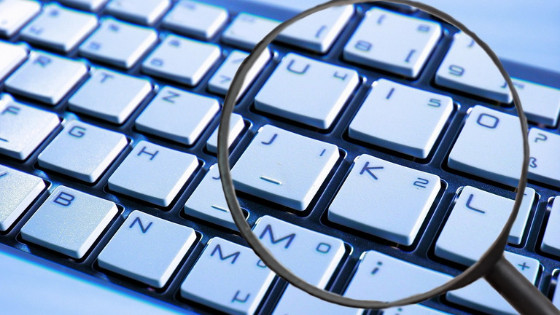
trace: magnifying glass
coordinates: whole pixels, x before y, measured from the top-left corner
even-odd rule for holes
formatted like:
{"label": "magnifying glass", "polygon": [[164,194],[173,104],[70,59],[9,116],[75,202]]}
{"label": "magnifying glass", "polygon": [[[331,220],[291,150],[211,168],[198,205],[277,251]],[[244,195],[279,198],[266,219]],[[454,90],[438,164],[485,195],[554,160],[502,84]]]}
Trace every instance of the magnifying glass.
{"label": "magnifying glass", "polygon": [[[326,291],[312,283],[305,281],[303,275],[297,275],[281,263],[261,241],[263,235],[268,235],[273,242],[281,242],[275,239],[271,229],[261,231],[260,235],[256,235],[246,221],[237,199],[230,169],[228,143],[230,118],[237,100],[245,83],[247,75],[271,42],[290,25],[314,13],[331,7],[378,1],[358,0],[334,0],[305,11],[278,26],[258,44],[240,66],[225,98],[218,136],[218,164],[224,192],[232,217],[241,234],[253,250],[269,268],[292,285],[316,297],[329,302],[350,307],[368,309],[379,309],[416,303],[466,286],[482,277],[493,287],[521,314],[558,314],[558,311],[547,298],[524,277],[504,256],[504,249],[507,242],[510,230],[518,214],[526,187],[529,161],[528,127],[518,94],[511,79],[497,57],[483,41],[474,33],[450,16],[432,7],[417,2],[401,0],[384,1],[412,6],[424,11],[456,27],[465,34],[488,55],[503,77],[511,93],[519,120],[519,128],[517,132],[521,132],[523,155],[521,170],[512,211],[496,239],[477,261],[461,273],[447,282],[425,292],[393,301],[360,300]],[[500,119],[475,107],[470,112],[477,125],[491,129],[496,127]],[[315,147],[310,143],[293,147],[305,151],[317,149],[316,164],[324,163],[318,159],[333,159],[333,148],[328,146],[323,148]],[[252,141],[260,141],[260,145],[270,145],[282,136],[280,131],[271,127],[264,131],[269,134]],[[366,161],[358,171],[376,179],[376,172],[383,170],[383,166]],[[267,182],[271,185],[281,186],[289,184],[275,177],[256,174],[258,180]],[[485,209],[479,209],[471,203],[473,194],[468,195],[463,191],[466,200],[465,205],[475,212],[485,213]],[[288,207],[304,209],[310,197],[304,194],[300,199],[307,202],[288,203]],[[317,251],[330,251],[333,244],[317,243]],[[426,178],[418,177],[418,186],[427,185]],[[280,163],[270,165],[272,175],[275,167],[282,167]],[[288,243],[294,240],[294,235],[283,240]],[[293,72],[305,72],[305,67],[297,70],[294,66]],[[384,83],[378,80],[374,90]],[[390,88],[385,98],[392,97]],[[434,100],[432,106],[437,107],[438,103]],[[265,197],[268,191],[263,190]],[[367,44],[363,42],[364,50]],[[288,183],[297,186],[298,183]],[[356,159],[354,167],[358,165]],[[284,148],[289,151],[289,147]]]}

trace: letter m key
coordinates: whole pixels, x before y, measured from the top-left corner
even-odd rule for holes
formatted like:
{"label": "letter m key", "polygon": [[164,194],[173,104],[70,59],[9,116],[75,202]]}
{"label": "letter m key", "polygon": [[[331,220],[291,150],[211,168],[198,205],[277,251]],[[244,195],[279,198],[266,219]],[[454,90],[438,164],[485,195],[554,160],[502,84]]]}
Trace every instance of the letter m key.
{"label": "letter m key", "polygon": [[263,239],[268,233],[270,236],[270,240],[273,245],[274,245],[281,242],[286,242],[285,246],[283,247],[287,248],[290,246],[294,239],[296,235],[295,233],[289,234],[283,237],[276,239],[274,236],[272,226],[268,223],[261,234],[260,233],[259,239]]}

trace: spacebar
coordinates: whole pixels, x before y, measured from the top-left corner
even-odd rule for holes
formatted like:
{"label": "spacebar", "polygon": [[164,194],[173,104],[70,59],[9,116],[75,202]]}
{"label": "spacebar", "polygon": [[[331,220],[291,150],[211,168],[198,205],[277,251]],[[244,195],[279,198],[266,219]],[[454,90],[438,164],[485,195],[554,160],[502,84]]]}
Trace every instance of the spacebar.
{"label": "spacebar", "polygon": [[0,244],[0,298],[0,306],[4,314],[77,314],[81,313],[102,314],[185,314],[187,311],[132,291],[53,263],[24,252]]}

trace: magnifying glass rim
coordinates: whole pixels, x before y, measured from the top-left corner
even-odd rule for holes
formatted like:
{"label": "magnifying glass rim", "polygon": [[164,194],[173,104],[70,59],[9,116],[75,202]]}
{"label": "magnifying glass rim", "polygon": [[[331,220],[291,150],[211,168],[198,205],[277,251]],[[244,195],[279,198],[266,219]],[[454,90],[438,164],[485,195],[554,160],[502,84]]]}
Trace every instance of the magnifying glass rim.
{"label": "magnifying glass rim", "polygon": [[[248,57],[243,61],[235,75],[225,98],[219,125],[217,151],[219,172],[225,197],[233,219],[241,235],[257,255],[271,270],[294,286],[316,297],[329,302],[349,307],[369,309],[378,309],[417,303],[452,290],[461,288],[477,280],[486,274],[502,256],[506,245],[510,230],[518,214],[527,182],[529,158],[528,125],[519,96],[509,75],[496,55],[485,42],[461,23],[449,15],[435,8],[419,2],[406,0],[333,0],[313,7],[278,25],[259,42]],[[363,3],[373,3],[382,1],[413,6],[438,18],[452,25],[469,36],[486,52],[500,72],[507,83],[513,97],[513,101],[520,121],[523,143],[523,163],[512,212],[502,231],[496,239],[479,260],[451,280],[426,292],[389,302],[373,300],[359,300],[347,297],[321,289],[305,281],[297,276],[282,264],[276,260],[274,256],[258,239],[247,222],[238,202],[230,171],[228,142],[229,134],[230,117],[248,72],[260,56],[284,28],[307,16],[331,7]]]}

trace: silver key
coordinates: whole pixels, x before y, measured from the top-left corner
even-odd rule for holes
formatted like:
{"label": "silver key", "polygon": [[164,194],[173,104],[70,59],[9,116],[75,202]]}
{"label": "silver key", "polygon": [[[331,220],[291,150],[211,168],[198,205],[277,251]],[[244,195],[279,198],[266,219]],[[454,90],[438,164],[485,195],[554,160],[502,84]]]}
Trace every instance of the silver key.
{"label": "silver key", "polygon": [[154,30],[118,21],[112,18],[106,18],[101,23],[100,27],[83,43],[79,46],[79,53],[85,57],[128,69],[132,67],[157,41],[157,34]]}
{"label": "silver key", "polygon": [[141,1],[133,0],[111,0],[106,7],[107,12],[119,18],[144,25],[152,25],[165,13],[171,4],[169,0],[145,0]]}
{"label": "silver key", "polygon": [[522,102],[523,110],[526,114],[528,120],[541,124],[544,124],[551,127],[556,126],[560,113],[560,89],[542,85],[518,79],[512,79],[516,90]]}
{"label": "silver key", "polygon": [[[239,137],[245,126],[242,116],[237,114],[233,113],[230,119],[230,125],[228,141],[228,148],[231,148],[232,143]],[[217,154],[217,142],[219,125],[212,134],[207,141],[206,145],[206,149],[210,152]]]}
{"label": "silver key", "polygon": [[167,28],[182,34],[188,35],[207,40],[214,36],[219,29],[224,25],[228,17],[228,13],[224,8],[195,1],[185,0],[181,0],[176,3],[174,7],[164,18],[162,24]]}
{"label": "silver key", "polygon": [[262,111],[287,118],[310,126],[322,129],[328,129],[339,114],[359,82],[359,77],[356,71],[318,61],[294,54],[289,53],[282,60],[255,98],[255,108]]}
{"label": "silver key", "polygon": [[533,180],[557,187],[560,187],[560,166],[557,159],[560,153],[560,136],[556,134],[541,129],[531,128],[529,132],[528,138],[530,146],[529,178]]}
{"label": "silver key", "polygon": [[285,206],[300,211],[305,210],[327,177],[339,157],[338,148],[334,145],[309,138],[269,125],[264,125],[259,131],[248,147],[232,169],[232,175],[236,189]]}
{"label": "silver key", "polygon": [[80,12],[75,10],[62,7],[57,4],[48,4],[44,6],[41,14],[24,28],[21,33],[24,40],[64,52],[68,52],[81,42],[81,41],[98,26],[96,15]]}
{"label": "silver key", "polygon": [[[275,275],[249,248],[216,237],[211,239],[207,244],[203,252],[181,286],[181,296],[229,314],[253,314],[263,298]],[[216,286],[208,285],[208,283],[220,283]]]}
{"label": "silver key", "polygon": [[158,94],[136,120],[136,128],[142,131],[149,133],[187,145],[193,145],[219,111],[220,107],[218,101],[215,99],[170,87],[166,86],[160,90]]}
{"label": "silver key", "polygon": [[356,139],[420,158],[427,158],[453,110],[453,101],[450,97],[420,90],[383,79],[380,79],[373,84],[373,89],[350,124],[348,133],[350,137]]}
{"label": "silver key", "polygon": [[201,42],[169,34],[162,42],[145,60],[142,64],[142,71],[149,74],[161,77],[191,86],[197,85],[203,77],[216,62],[220,56],[220,48],[213,44]]}
{"label": "silver key", "polygon": [[39,12],[41,8],[41,3],[34,1],[8,0],[0,1],[0,35],[7,37],[11,37],[13,35]]}
{"label": "silver key", "polygon": [[61,173],[88,183],[93,183],[97,181],[103,173],[127,145],[127,141],[125,136],[121,134],[77,121],[70,121],[65,125],[64,129],[47,147],[38,157],[38,163],[41,167]]}
{"label": "silver key", "polygon": [[288,285],[281,298],[281,299],[274,309],[273,315],[305,315],[310,314],[333,315],[362,315],[364,310],[351,308],[332,303],[316,298],[301,290],[291,285]]}
{"label": "silver key", "polygon": [[281,22],[243,12],[238,14],[228,27],[222,34],[222,40],[227,43],[234,45],[247,50],[251,50],[262,38],[276,27]]}
{"label": "silver key", "polygon": [[145,98],[148,96],[152,89],[151,82],[147,80],[126,75],[116,72],[104,69],[94,69],[91,76],[69,100],[69,107],[71,110],[87,114],[117,124],[122,124]]}
{"label": "silver key", "polygon": [[555,197],[551,207],[549,215],[544,234],[540,248],[542,251],[556,256],[560,256],[560,197]]}
{"label": "silver key", "polygon": [[94,243],[118,212],[117,207],[114,203],[64,186],[58,186],[50,196],[21,229],[21,235],[24,240],[34,243],[77,259],[82,259]]}
{"label": "silver key", "polygon": [[0,165],[0,231],[7,231],[12,225],[32,203],[46,187],[44,182],[41,178],[31,175],[22,172],[2,165]]}
{"label": "silver key", "polygon": [[196,239],[196,232],[192,229],[136,210],[131,212],[119,229],[98,256],[98,263],[100,267],[123,275],[156,288],[162,288],[168,281],[172,274]]}
{"label": "silver key", "polygon": [[27,58],[27,51],[25,47],[20,45],[17,45],[7,42],[0,41],[0,54],[2,57],[0,60],[0,82],[20,64]]}
{"label": "silver key", "polygon": [[140,141],[136,145],[134,149],[120,165],[117,169],[110,177],[108,181],[108,186],[110,190],[152,203],[159,206],[165,207],[169,206],[180,190],[191,176],[198,166],[198,159],[193,155],[177,151],[144,141]]}
{"label": "silver key", "polygon": [[57,115],[52,113],[34,108],[17,102],[8,94],[0,94],[0,153],[19,160],[25,160],[46,138],[59,125],[60,121]]}
{"label": "silver key", "polygon": [[31,52],[28,60],[20,67],[5,81],[6,90],[52,105],[56,105],[86,74],[89,71],[84,63],[53,55],[41,52]]}
{"label": "silver key", "polygon": [[92,12],[98,11],[108,0],[61,0],[59,1],[68,6],[74,7]]}

